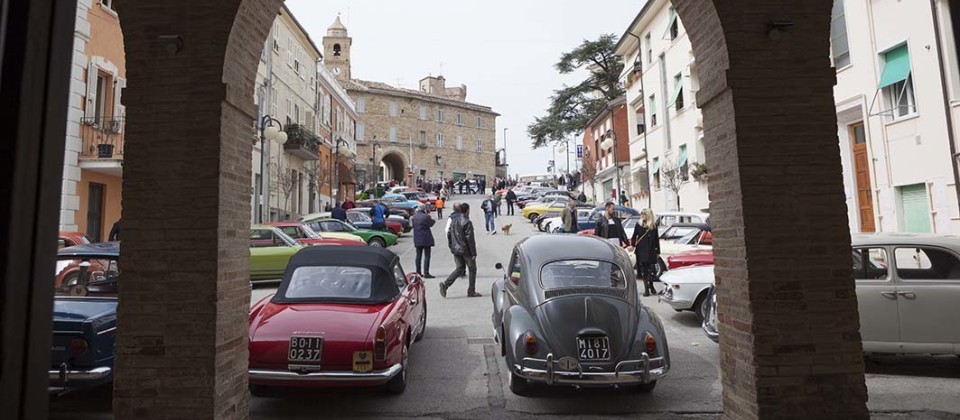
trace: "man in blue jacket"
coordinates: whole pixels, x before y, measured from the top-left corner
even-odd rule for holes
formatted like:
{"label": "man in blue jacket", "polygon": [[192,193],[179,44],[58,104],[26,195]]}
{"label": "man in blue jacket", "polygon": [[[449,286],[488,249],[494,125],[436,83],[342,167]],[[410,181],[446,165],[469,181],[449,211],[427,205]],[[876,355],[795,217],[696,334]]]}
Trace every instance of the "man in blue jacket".
{"label": "man in blue jacket", "polygon": [[386,225],[387,211],[386,207],[378,201],[376,201],[370,211],[370,214],[372,221],[371,229],[375,230],[386,231],[387,229]]}

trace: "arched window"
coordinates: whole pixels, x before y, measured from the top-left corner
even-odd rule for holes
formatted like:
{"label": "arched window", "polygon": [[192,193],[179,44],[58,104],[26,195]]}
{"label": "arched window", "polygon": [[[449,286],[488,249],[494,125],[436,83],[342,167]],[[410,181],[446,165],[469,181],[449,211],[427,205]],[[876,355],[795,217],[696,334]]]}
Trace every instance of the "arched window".
{"label": "arched window", "polygon": [[333,50],[334,56],[340,56],[341,54],[341,47],[339,43],[335,44],[334,43]]}

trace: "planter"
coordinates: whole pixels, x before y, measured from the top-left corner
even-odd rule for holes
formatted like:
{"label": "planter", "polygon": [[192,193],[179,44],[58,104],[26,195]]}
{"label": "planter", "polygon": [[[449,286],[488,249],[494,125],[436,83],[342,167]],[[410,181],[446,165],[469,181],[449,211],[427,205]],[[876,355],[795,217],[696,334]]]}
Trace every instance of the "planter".
{"label": "planter", "polygon": [[98,158],[112,158],[113,156],[114,145],[110,144],[98,144],[97,147]]}

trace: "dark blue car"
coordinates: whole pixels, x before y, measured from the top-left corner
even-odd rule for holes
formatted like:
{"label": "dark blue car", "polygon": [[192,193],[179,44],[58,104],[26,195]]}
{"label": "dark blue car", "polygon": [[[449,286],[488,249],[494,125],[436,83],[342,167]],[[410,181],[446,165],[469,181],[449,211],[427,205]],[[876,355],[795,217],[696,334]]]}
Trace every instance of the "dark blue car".
{"label": "dark blue car", "polygon": [[117,316],[117,310],[119,243],[100,243],[63,248],[59,251],[57,259],[56,292],[53,310],[53,330],[51,366],[49,373],[49,389],[58,393],[110,383],[113,378]]}
{"label": "dark blue car", "polygon": [[[603,206],[598,206],[593,209],[589,218],[585,219],[578,219],[578,230],[582,231],[587,229],[592,230],[595,228],[597,218],[603,211]],[[632,208],[619,205],[617,205],[616,210],[618,217],[625,220],[632,216],[639,216],[639,211]]]}

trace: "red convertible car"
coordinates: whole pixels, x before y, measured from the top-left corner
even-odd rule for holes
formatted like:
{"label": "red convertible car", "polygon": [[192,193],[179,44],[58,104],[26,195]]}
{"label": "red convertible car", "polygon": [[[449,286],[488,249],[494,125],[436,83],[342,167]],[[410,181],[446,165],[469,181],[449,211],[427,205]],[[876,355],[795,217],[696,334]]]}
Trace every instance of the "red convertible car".
{"label": "red convertible car", "polygon": [[251,308],[249,316],[249,381],[252,394],[260,396],[270,395],[271,387],[327,387],[384,386],[390,393],[401,394],[406,386],[410,346],[423,337],[427,316],[426,294],[420,277],[416,273],[404,274],[398,256],[387,249],[372,247],[305,247],[290,259],[277,292],[262,299]]}
{"label": "red convertible car", "polygon": [[309,227],[303,222],[272,222],[265,225],[276,227],[301,244],[310,246],[317,245],[333,245],[356,246],[366,246],[365,242],[347,239],[322,236]]}
{"label": "red convertible car", "polygon": [[695,250],[686,251],[667,257],[667,264],[670,270],[677,268],[690,266],[709,265],[714,265],[713,250],[711,249],[693,249]]}

